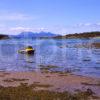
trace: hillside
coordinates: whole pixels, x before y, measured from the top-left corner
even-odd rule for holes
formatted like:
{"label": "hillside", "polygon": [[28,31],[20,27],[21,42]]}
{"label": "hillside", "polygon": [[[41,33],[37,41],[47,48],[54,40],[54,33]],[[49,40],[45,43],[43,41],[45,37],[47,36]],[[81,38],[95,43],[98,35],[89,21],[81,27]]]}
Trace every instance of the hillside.
{"label": "hillside", "polygon": [[70,34],[63,36],[57,36],[53,38],[58,38],[56,39],[61,38],[87,38],[100,37],[100,32],[83,32],[85,33],[80,33]]}
{"label": "hillside", "polygon": [[42,38],[45,37],[43,38],[49,37],[53,37],[58,36],[56,34],[49,32],[41,32],[37,33],[33,32],[23,32],[18,35],[13,36],[11,37],[18,38]]}

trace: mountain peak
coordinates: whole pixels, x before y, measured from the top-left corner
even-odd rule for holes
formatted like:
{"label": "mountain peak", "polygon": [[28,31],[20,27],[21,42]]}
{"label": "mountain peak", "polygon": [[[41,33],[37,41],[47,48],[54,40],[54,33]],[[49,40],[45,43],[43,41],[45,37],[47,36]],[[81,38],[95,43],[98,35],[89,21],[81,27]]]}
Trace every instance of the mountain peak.
{"label": "mountain peak", "polygon": [[15,36],[15,37],[20,38],[36,38],[49,37],[54,37],[59,35],[49,32],[43,32],[45,31],[38,32],[34,32],[28,31],[30,32],[24,31],[26,32],[21,32],[20,34]]}

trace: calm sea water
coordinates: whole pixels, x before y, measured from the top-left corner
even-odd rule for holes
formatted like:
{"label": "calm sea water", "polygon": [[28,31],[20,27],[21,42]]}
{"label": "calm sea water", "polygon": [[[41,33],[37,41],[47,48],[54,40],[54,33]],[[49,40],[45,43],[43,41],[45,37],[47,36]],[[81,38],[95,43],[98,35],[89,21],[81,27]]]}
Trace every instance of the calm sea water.
{"label": "calm sea water", "polygon": [[[37,71],[41,71],[40,69],[40,65],[49,65],[58,66],[58,68],[52,70],[61,71],[67,71],[68,69],[72,70],[72,72],[76,74],[100,77],[100,48],[91,47],[91,43],[98,42],[100,42],[100,38],[96,39],[58,39],[59,40],[51,39],[14,39],[4,40],[0,40],[0,71],[33,71],[33,70]],[[35,50],[36,50],[34,55],[19,54],[18,51],[28,45],[32,45]]]}

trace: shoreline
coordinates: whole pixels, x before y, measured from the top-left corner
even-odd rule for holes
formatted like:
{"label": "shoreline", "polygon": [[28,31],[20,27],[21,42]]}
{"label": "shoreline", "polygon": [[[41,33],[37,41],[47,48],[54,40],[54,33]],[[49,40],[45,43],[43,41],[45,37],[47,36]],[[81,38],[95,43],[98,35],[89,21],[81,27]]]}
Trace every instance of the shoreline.
{"label": "shoreline", "polygon": [[55,91],[59,92],[70,91],[72,93],[76,92],[74,91],[80,90],[84,91],[88,89],[91,89],[96,95],[100,97],[100,78],[96,78],[84,76],[72,74],[70,73],[53,72],[32,72],[34,71],[28,72],[13,72],[7,71],[3,71],[1,72],[0,73],[0,86],[7,87],[16,87],[23,83],[24,84],[32,85],[32,83],[35,87],[35,90],[44,90]]}

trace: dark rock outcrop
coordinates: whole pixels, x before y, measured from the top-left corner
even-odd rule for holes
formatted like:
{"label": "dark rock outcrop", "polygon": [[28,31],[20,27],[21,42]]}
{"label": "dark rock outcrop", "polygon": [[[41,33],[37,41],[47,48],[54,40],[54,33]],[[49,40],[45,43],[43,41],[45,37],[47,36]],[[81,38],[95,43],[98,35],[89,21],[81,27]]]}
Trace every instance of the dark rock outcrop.
{"label": "dark rock outcrop", "polygon": [[0,40],[3,39],[9,39],[9,36],[8,35],[0,34]]}

